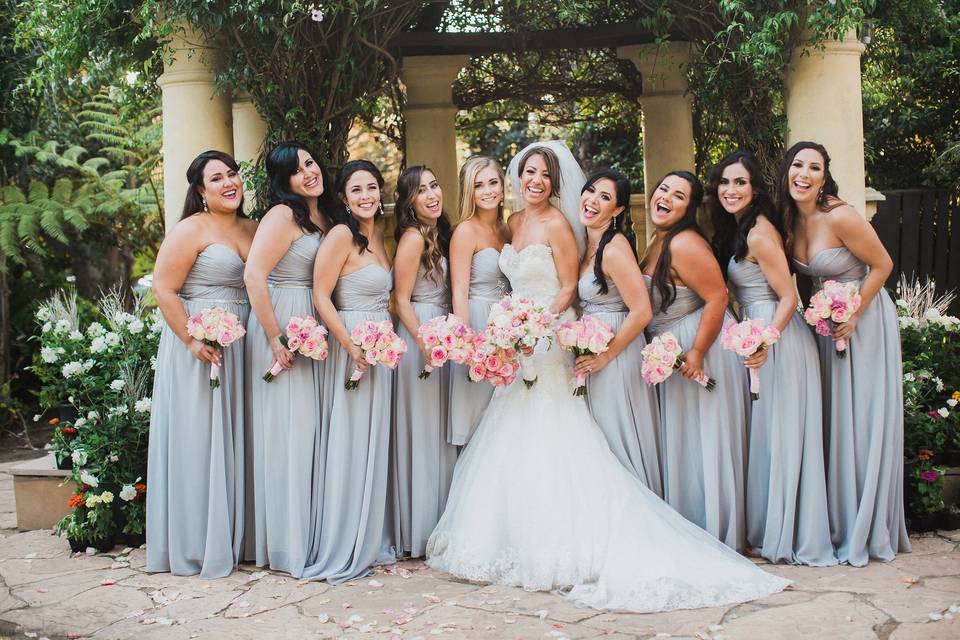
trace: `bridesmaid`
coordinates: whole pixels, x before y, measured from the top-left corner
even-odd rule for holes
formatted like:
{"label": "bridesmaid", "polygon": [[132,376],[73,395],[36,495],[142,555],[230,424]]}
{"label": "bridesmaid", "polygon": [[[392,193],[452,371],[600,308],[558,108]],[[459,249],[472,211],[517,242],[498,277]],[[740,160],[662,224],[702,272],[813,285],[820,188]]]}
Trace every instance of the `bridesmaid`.
{"label": "bridesmaid", "polygon": [[642,350],[646,343],[642,331],[652,318],[650,302],[633,247],[623,232],[629,213],[630,184],[628,180],[616,171],[608,170],[592,174],[583,187],[580,203],[580,219],[587,232],[586,252],[580,267],[578,289],[583,314],[593,315],[617,332],[604,354],[581,356],[576,360],[576,373],[587,375],[587,403],[594,418],[604,433],[612,450],[623,465],[659,496],[663,495],[660,468],[659,409],[654,388],[641,383]]}
{"label": "bridesmaid", "polygon": [[[336,180],[336,192],[341,201],[337,214],[337,224],[328,232],[316,256],[313,279],[314,304],[329,331],[330,351],[325,367],[322,396],[324,409],[320,460],[328,461],[323,471],[320,535],[313,564],[305,569],[304,577],[325,579],[334,585],[367,574],[389,543],[386,520],[393,371],[382,366],[368,367],[360,348],[351,342],[350,332],[358,322],[390,320],[388,307],[393,275],[381,231],[375,227],[375,218],[382,213],[381,192],[384,182],[379,169],[364,159],[345,163]],[[345,390],[345,384],[356,366],[365,372],[356,389]]]}
{"label": "bridesmaid", "polygon": [[[244,257],[249,253],[257,223],[242,216],[243,186],[236,160],[221,151],[206,151],[193,160],[186,173],[189,184],[182,217],[162,243],[157,257],[152,291],[166,322],[158,349],[149,440],[147,515],[147,571],[216,578],[226,576],[237,566],[242,545],[244,513],[244,346],[235,344],[222,352],[190,337],[186,331],[188,316],[213,307],[222,307],[245,323],[250,309],[243,283]],[[221,386],[211,390],[209,380],[211,364],[221,365]]]}
{"label": "bridesmaid", "polygon": [[751,410],[746,500],[747,543],[768,561],[823,566],[837,564],[830,538],[824,473],[822,411],[819,364],[815,343],[797,309],[798,299],[784,250],[779,223],[755,159],[750,154],[739,151],[727,156],[711,171],[709,193],[711,216],[715,232],[712,243],[721,266],[725,268],[743,318],[761,319],[781,331],[781,339],[771,348],[745,360],[746,366],[758,369],[761,391]]}
{"label": "bridesmaid", "polygon": [[[503,219],[504,175],[502,168],[495,160],[484,156],[473,156],[466,161],[460,172],[460,222],[454,230],[450,245],[450,273],[453,313],[462,319],[467,320],[476,332],[485,328],[491,306],[509,292],[509,283],[499,269],[499,257],[504,245],[509,239],[509,231]],[[470,382],[464,365],[450,365],[452,381],[449,409],[448,442],[460,446],[467,444],[495,390],[492,385]]]}
{"label": "bridesmaid", "polygon": [[[654,317],[648,330],[651,337],[670,330],[684,348],[684,362],[679,371],[659,385],[664,498],[677,511],[737,551],[745,550],[744,475],[746,456],[746,427],[749,398],[746,383],[747,372],[737,356],[721,348],[719,336],[726,314],[727,294],[721,270],[697,223],[697,209],[704,191],[695,176],[683,170],[667,174],[651,191],[651,216],[656,232],[640,267],[649,280]],[[710,393],[692,379],[703,373],[717,381],[716,389]]]}
{"label": "bridesmaid", "polygon": [[434,173],[423,165],[406,168],[398,179],[396,212],[397,216],[395,268],[395,303],[400,322],[398,333],[407,342],[408,350],[398,367],[395,381],[393,421],[393,529],[396,534],[398,555],[414,557],[424,556],[427,541],[444,509],[457,455],[456,447],[447,442],[447,428],[450,387],[450,367],[436,369],[424,380],[418,379],[428,357],[428,350],[417,337],[419,326],[427,320],[451,313],[448,273],[448,255],[452,230],[443,210],[443,195]]}
{"label": "bridesmaid", "polygon": [[[299,577],[307,561],[307,554],[318,527],[315,518],[323,460],[319,458],[321,427],[321,392],[324,363],[307,358],[297,358],[280,343],[291,317],[315,316],[311,293],[314,259],[324,233],[330,228],[330,201],[325,191],[329,182],[324,168],[304,145],[297,142],[283,142],[266,156],[269,209],[262,219],[249,254],[244,276],[252,307],[245,344],[247,354],[248,424],[252,478],[255,530],[247,531],[248,550],[255,541],[255,563]],[[269,383],[261,378],[276,362],[284,369]]]}
{"label": "bridesmaid", "polygon": [[[838,187],[829,170],[830,159],[824,146],[813,142],[798,142],[786,152],[780,175],[780,196],[784,219],[787,255],[792,257],[800,278],[801,292],[816,291],[828,280],[858,283],[863,304],[850,320],[834,328],[833,336],[817,337],[822,369],[827,468],[827,496],[831,534],[839,561],[862,567],[872,558],[891,561],[898,551],[910,551],[903,506],[903,409],[899,331],[894,303],[882,286],[892,269],[892,261],[869,223],[852,207],[838,198]],[[847,357],[839,358],[835,353],[833,339],[848,339]]]}

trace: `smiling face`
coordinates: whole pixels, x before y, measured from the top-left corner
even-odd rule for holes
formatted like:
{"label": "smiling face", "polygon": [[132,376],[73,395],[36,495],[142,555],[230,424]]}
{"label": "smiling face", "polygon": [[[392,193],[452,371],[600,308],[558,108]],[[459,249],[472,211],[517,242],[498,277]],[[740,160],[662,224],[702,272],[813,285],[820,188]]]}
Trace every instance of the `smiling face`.
{"label": "smiling face", "polygon": [[616,186],[613,180],[606,178],[602,178],[585,188],[580,198],[580,220],[586,228],[606,230],[613,218],[624,210],[624,206],[618,206],[616,200]]}
{"label": "smiling face", "polygon": [[743,164],[737,162],[728,166],[724,169],[718,184],[717,197],[723,209],[734,216],[738,216],[746,210],[753,200],[754,196],[753,188],[749,171]]}
{"label": "smiling face", "polygon": [[344,187],[344,198],[351,215],[360,220],[372,219],[378,212],[381,200],[381,191],[376,177],[368,171],[358,170],[349,177]]}
{"label": "smiling face", "polygon": [[442,214],[442,191],[433,173],[428,170],[424,170],[421,175],[418,192],[413,204],[414,211],[419,221],[430,226],[434,225]]}
{"label": "smiling face", "polygon": [[825,159],[816,149],[800,149],[794,157],[788,171],[788,184],[790,197],[799,204],[816,200],[825,182]]}
{"label": "smiling face", "polygon": [[323,179],[320,166],[308,152],[302,149],[298,149],[298,165],[296,173],[290,176],[289,186],[291,192],[305,198],[317,198],[323,194],[324,188]]}
{"label": "smiling face", "polygon": [[534,154],[529,157],[521,171],[520,178],[522,196],[525,203],[534,206],[544,204],[549,198],[553,189],[552,184],[552,178],[549,173],[546,162],[541,154]]}
{"label": "smiling face", "polygon": [[669,229],[682,219],[689,207],[692,189],[690,183],[685,179],[676,175],[668,175],[657,187],[651,199],[651,217],[654,224],[658,229]]}
{"label": "smiling face", "polygon": [[222,161],[217,159],[211,159],[203,168],[203,186],[200,190],[200,194],[206,201],[208,210],[213,211],[234,212],[240,207],[243,195],[243,183],[238,171],[231,168]]}
{"label": "smiling face", "polygon": [[475,209],[479,211],[497,210],[503,201],[504,191],[504,186],[499,173],[493,166],[488,166],[478,173],[474,182],[474,197]]}

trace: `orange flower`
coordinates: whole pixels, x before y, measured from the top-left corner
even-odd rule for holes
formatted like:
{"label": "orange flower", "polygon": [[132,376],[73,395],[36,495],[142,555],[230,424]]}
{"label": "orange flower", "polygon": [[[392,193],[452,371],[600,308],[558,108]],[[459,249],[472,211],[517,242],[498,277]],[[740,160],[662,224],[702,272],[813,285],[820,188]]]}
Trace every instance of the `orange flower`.
{"label": "orange flower", "polygon": [[147,487],[145,483],[135,483],[134,487],[138,494],[145,494],[146,492]]}
{"label": "orange flower", "polygon": [[61,434],[66,437],[73,437],[77,435],[77,429],[71,426],[60,427]]}
{"label": "orange flower", "polygon": [[951,397],[955,400],[960,401],[960,390],[956,391],[954,391]]}
{"label": "orange flower", "polygon": [[918,458],[923,461],[929,460],[933,457],[934,453],[931,449],[925,449],[920,450],[918,454]]}
{"label": "orange flower", "polygon": [[59,418],[54,417],[47,421],[52,426],[56,426],[60,422]]}
{"label": "orange flower", "polygon": [[83,492],[79,494],[76,494],[71,497],[68,502],[68,506],[72,509],[74,509],[84,505],[86,500],[86,496]]}

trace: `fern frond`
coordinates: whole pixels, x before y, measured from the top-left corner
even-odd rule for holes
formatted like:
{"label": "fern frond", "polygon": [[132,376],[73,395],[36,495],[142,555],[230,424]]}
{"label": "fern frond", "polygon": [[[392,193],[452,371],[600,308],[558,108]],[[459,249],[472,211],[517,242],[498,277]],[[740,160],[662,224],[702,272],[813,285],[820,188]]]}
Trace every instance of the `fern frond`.
{"label": "fern frond", "polygon": [[49,191],[47,186],[43,182],[36,180],[31,180],[28,187],[27,202],[33,203],[39,201],[49,199]]}
{"label": "fern frond", "polygon": [[44,208],[39,218],[40,226],[47,235],[63,243],[70,242],[62,226],[62,206],[50,200],[50,204],[56,204],[57,206],[52,206],[48,208]]}
{"label": "fern frond", "polygon": [[51,199],[65,205],[69,204],[73,191],[73,184],[72,180],[65,178],[60,178],[55,183],[50,196]]}

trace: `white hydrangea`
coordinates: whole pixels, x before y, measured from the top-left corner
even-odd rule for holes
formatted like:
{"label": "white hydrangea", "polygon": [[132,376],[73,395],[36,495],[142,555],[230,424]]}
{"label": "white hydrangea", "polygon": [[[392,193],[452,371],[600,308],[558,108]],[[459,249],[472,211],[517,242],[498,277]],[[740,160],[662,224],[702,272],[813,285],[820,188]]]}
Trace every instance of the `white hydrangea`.
{"label": "white hydrangea", "polygon": [[83,449],[76,449],[71,453],[71,458],[75,466],[81,466],[87,463],[88,456],[87,452]]}
{"label": "white hydrangea", "polygon": [[52,322],[48,321],[43,324],[42,329],[42,333],[47,333],[51,331],[53,327]]}
{"label": "white hydrangea", "polygon": [[54,328],[55,333],[61,334],[68,333],[72,328],[71,322],[65,319],[60,319],[56,324]]}
{"label": "white hydrangea", "polygon": [[134,499],[137,494],[136,490],[133,486],[129,484],[125,484],[119,493],[119,497],[124,501],[128,502]]}
{"label": "white hydrangea", "polygon": [[69,338],[73,341],[80,341],[84,339],[84,335],[80,331],[72,330],[69,335]]}
{"label": "white hydrangea", "polygon": [[41,359],[46,363],[56,363],[59,358],[58,350],[53,348],[47,347],[42,347],[41,350]]}
{"label": "white hydrangea", "polygon": [[126,384],[125,380],[121,379],[114,379],[110,384],[110,388],[115,391],[119,391],[123,390]]}
{"label": "white hydrangea", "polygon": [[149,396],[136,401],[134,406],[135,412],[149,412],[151,409],[152,400]]}
{"label": "white hydrangea", "polygon": [[107,348],[107,344],[104,338],[98,336],[93,339],[90,344],[89,350],[93,353],[98,354],[104,352]]}
{"label": "white hydrangea", "polygon": [[74,361],[64,364],[61,369],[61,373],[64,378],[70,378],[81,373],[83,370],[83,364],[79,362]]}
{"label": "white hydrangea", "polygon": [[86,372],[93,368],[93,367],[96,363],[96,361],[92,359],[86,359],[82,364],[82,365],[84,372]]}
{"label": "white hydrangea", "polygon": [[87,470],[81,470],[80,475],[80,479],[82,483],[87,485],[91,487],[96,487],[99,485],[99,481],[97,477],[93,475]]}
{"label": "white hydrangea", "polygon": [[142,332],[144,328],[144,324],[141,320],[134,318],[127,326],[128,331],[132,334],[138,334]]}
{"label": "white hydrangea", "polygon": [[120,338],[119,334],[111,331],[106,333],[104,337],[106,342],[110,346],[116,346],[120,344]]}
{"label": "white hydrangea", "polygon": [[926,310],[924,314],[924,318],[929,322],[939,323],[942,317],[940,312],[936,307],[931,307]]}
{"label": "white hydrangea", "polygon": [[99,337],[105,335],[105,330],[103,326],[98,322],[93,322],[88,326],[87,331],[88,335],[92,337]]}
{"label": "white hydrangea", "polygon": [[898,319],[899,325],[901,329],[918,328],[920,324],[918,320],[912,317],[906,316],[900,316]]}

